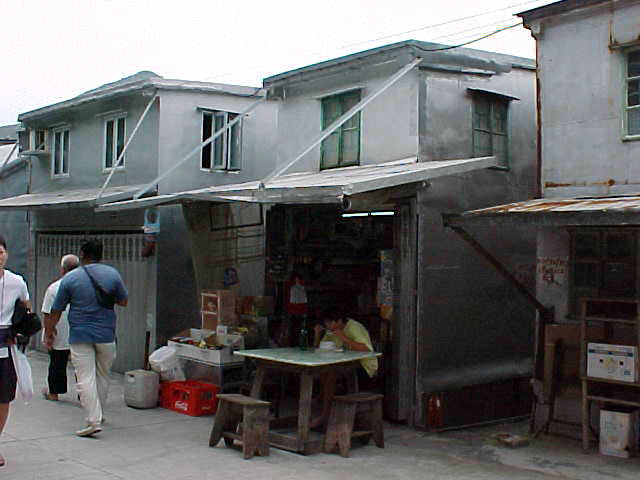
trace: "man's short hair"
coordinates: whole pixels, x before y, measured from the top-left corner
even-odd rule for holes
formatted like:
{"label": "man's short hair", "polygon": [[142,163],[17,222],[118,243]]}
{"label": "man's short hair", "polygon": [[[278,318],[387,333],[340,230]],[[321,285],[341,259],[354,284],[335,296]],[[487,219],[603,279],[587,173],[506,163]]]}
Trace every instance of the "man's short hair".
{"label": "man's short hair", "polygon": [[77,256],[73,254],[67,254],[62,257],[61,262],[61,267],[65,272],[69,272],[78,267],[79,264],[79,260]]}
{"label": "man's short hair", "polygon": [[0,235],[0,246],[4,247],[5,250],[8,250],[6,241],[4,236]]}
{"label": "man's short hair", "polygon": [[89,240],[84,243],[80,248],[81,253],[83,257],[99,262],[102,260],[103,246],[101,242],[97,240]]}
{"label": "man's short hair", "polygon": [[323,322],[336,321],[336,322],[342,320],[343,320],[344,316],[340,310],[334,307],[330,308],[327,308],[323,313]]}

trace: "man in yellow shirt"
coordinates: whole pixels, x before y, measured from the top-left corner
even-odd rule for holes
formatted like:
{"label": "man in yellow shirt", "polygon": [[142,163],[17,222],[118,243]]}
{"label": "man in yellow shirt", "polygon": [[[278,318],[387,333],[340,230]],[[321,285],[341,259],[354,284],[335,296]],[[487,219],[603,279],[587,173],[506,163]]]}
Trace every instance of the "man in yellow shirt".
{"label": "man in yellow shirt", "polygon": [[[339,313],[336,309],[324,312],[324,327],[318,323],[314,329],[314,346],[317,347],[321,341],[331,341],[335,343],[337,348],[356,351],[373,351],[373,346],[367,329],[360,323]],[[321,381],[323,388],[323,407],[321,416],[312,421],[311,426],[316,427],[326,423],[328,419],[332,402],[335,395],[337,372],[331,371],[321,376]],[[378,362],[377,358],[361,359],[361,365],[371,378],[378,372]],[[327,332],[321,337],[323,331]]]}

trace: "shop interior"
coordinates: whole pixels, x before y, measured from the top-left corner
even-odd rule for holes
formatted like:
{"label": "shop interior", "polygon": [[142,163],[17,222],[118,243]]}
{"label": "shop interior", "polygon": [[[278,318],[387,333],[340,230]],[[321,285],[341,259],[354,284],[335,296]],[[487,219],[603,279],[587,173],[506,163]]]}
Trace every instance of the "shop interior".
{"label": "shop interior", "polygon": [[[378,374],[371,379],[362,371],[359,377],[360,387],[382,392],[384,388],[384,367],[385,357],[390,348],[393,295],[393,211],[345,212],[334,206],[299,206],[277,205],[267,213],[267,237],[266,294],[275,297],[275,313],[270,323],[269,333],[272,344],[283,347],[313,346],[314,325],[323,322],[323,314],[327,309],[334,308],[364,325],[368,330],[375,350],[382,353]],[[303,312],[290,303],[291,288],[296,278],[301,279],[307,298],[307,305]]]}

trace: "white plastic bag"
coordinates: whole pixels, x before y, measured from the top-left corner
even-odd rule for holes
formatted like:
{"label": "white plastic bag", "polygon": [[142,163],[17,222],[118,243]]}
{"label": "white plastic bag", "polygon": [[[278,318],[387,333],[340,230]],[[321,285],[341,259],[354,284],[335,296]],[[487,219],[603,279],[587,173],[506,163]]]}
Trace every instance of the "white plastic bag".
{"label": "white plastic bag", "polygon": [[27,403],[32,399],[34,393],[33,388],[32,371],[28,360],[25,354],[19,351],[15,344],[11,346],[11,353],[17,377],[17,382],[18,390],[24,402]]}
{"label": "white plastic bag", "polygon": [[152,353],[149,357],[149,363],[152,370],[160,374],[161,381],[172,381],[185,380],[185,376],[176,353],[175,349],[164,345]]}

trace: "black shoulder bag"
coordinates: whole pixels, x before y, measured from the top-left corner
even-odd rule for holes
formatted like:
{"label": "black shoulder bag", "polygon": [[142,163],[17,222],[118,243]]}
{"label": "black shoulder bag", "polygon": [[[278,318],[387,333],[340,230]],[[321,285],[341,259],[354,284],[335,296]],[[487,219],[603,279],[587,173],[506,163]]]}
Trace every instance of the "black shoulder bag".
{"label": "black shoulder bag", "polygon": [[115,296],[108,292],[102,287],[98,284],[94,278],[90,273],[83,265],[82,268],[85,272],[89,278],[95,290],[96,295],[97,303],[104,308],[113,310],[116,302]]}
{"label": "black shoulder bag", "polygon": [[15,304],[14,311],[12,318],[12,332],[14,337],[18,334],[28,338],[30,337],[42,329],[42,325],[40,320],[36,314],[32,312],[28,312],[22,301],[18,299]]}

